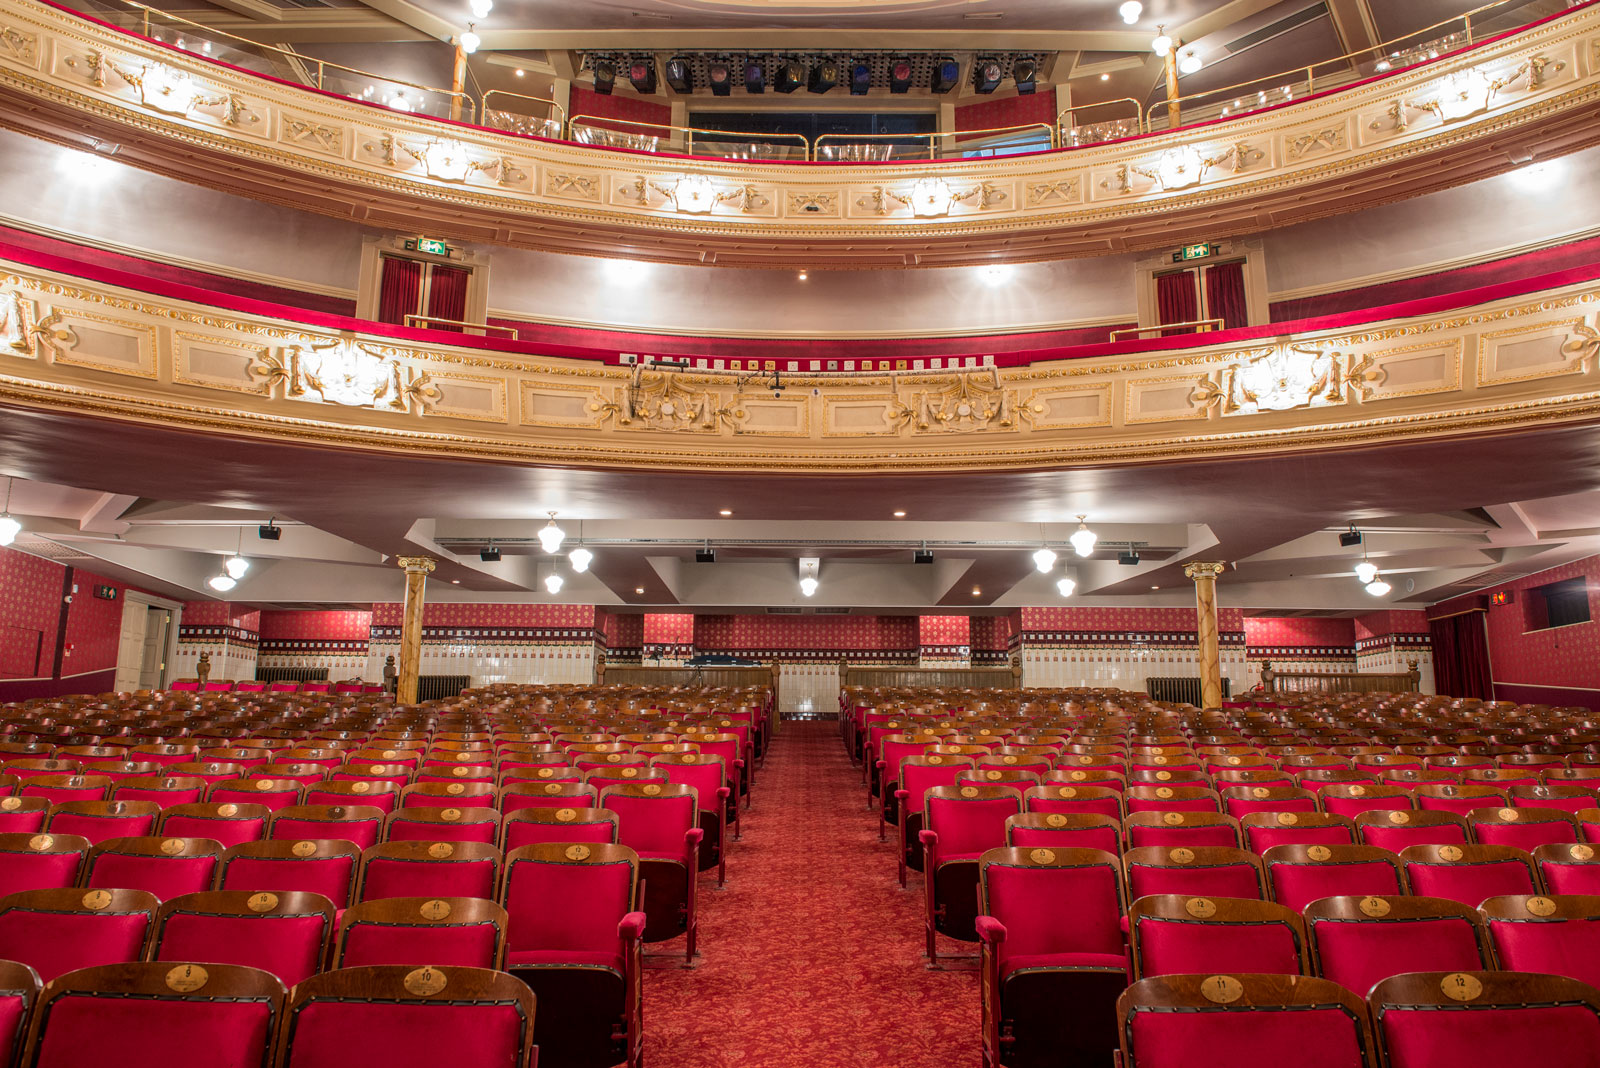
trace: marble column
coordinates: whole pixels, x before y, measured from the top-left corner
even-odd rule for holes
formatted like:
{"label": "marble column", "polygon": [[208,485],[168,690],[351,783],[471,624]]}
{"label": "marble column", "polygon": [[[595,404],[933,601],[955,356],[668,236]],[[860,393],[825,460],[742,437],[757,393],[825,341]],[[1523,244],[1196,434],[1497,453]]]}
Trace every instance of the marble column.
{"label": "marble column", "polygon": [[406,573],[406,582],[396,701],[400,704],[415,704],[418,699],[422,630],[426,577],[435,570],[436,562],[432,557],[420,556],[416,557],[399,557],[396,562]]}
{"label": "marble column", "polygon": [[1225,563],[1194,562],[1185,566],[1184,575],[1194,581],[1196,590],[1198,647],[1198,659],[1201,682],[1202,708],[1221,708],[1222,698],[1218,619],[1215,584],[1217,578],[1226,568]]}

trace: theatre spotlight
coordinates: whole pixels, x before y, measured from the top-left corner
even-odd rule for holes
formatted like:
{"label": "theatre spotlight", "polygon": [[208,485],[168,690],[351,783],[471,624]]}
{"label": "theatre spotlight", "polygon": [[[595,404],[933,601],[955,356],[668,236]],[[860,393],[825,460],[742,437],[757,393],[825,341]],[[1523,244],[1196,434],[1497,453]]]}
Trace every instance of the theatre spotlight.
{"label": "theatre spotlight", "polygon": [[793,93],[805,84],[807,72],[804,63],[798,59],[791,58],[783,60],[779,65],[774,87],[777,92],[785,94]]}
{"label": "theatre spotlight", "polygon": [[702,563],[711,564],[716,562],[716,551],[707,544],[703,548],[696,550],[695,557],[696,563]]}
{"label": "theatre spotlight", "polygon": [[629,79],[634,88],[638,93],[646,95],[654,94],[657,89],[657,72],[653,57],[643,57],[632,60],[629,69]]}
{"label": "theatre spotlight", "polygon": [[692,71],[687,60],[683,57],[672,57],[665,66],[665,78],[670,88],[675,92],[681,94],[689,94],[693,92],[694,85]]}
{"label": "theatre spotlight", "polygon": [[1020,57],[1013,62],[1013,77],[1018,95],[1034,94],[1036,90],[1037,62],[1033,57]]}
{"label": "theatre spotlight", "polygon": [[815,94],[822,94],[828,92],[837,85],[839,77],[839,66],[836,60],[830,59],[823,59],[815,64],[811,70],[808,83],[808,91]]}
{"label": "theatre spotlight", "polygon": [[959,82],[959,64],[953,58],[942,57],[935,62],[930,82],[930,89],[937,94],[946,94],[952,91]]}
{"label": "theatre spotlight", "polygon": [[754,94],[763,94],[765,89],[766,77],[762,62],[758,59],[749,59],[746,64],[744,70],[744,80],[747,93]]}
{"label": "theatre spotlight", "polygon": [[594,87],[596,92],[602,95],[611,95],[613,90],[616,78],[616,65],[611,59],[596,59],[593,65]]}
{"label": "theatre spotlight", "polygon": [[982,94],[992,94],[1002,80],[1003,69],[998,59],[991,57],[983,57],[978,59],[974,66],[973,75],[973,85],[975,92]]}
{"label": "theatre spotlight", "polygon": [[1362,533],[1352,525],[1349,530],[1340,534],[1339,539],[1341,548],[1349,548],[1362,544]]}
{"label": "theatre spotlight", "polygon": [[897,57],[892,60],[890,67],[890,89],[893,94],[903,94],[909,91],[912,77],[912,63],[910,59],[905,57]]}
{"label": "theatre spotlight", "polygon": [[724,61],[716,61],[709,64],[707,70],[708,82],[713,95],[723,97],[729,96],[731,92],[731,69],[728,63]]}
{"label": "theatre spotlight", "polygon": [[849,88],[851,95],[866,95],[871,87],[871,67],[866,61],[857,61],[851,65]]}
{"label": "theatre spotlight", "polygon": [[499,562],[501,559],[501,551],[496,547],[490,544],[480,550],[480,560],[483,562]]}
{"label": "theatre spotlight", "polygon": [[271,540],[276,541],[281,539],[282,532],[282,528],[275,526],[275,516],[266,524],[258,527],[258,538],[262,540]]}
{"label": "theatre spotlight", "polygon": [[1136,565],[1140,563],[1140,555],[1136,549],[1130,549],[1119,553],[1118,560],[1119,565]]}
{"label": "theatre spotlight", "polygon": [[934,561],[934,552],[923,547],[922,549],[914,550],[913,557],[914,564],[932,564]]}

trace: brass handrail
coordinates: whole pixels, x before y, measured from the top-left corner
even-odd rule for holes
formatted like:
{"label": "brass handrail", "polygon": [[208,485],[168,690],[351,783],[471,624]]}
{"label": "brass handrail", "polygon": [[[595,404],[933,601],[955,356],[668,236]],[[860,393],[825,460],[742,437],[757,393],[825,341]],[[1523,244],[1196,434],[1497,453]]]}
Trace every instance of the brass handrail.
{"label": "brass handrail", "polygon": [[1171,103],[1181,104],[1187,100],[1223,96],[1286,78],[1291,85],[1298,84],[1303,75],[1308,93],[1315,91],[1315,70],[1320,67],[1337,64],[1370,55],[1381,62],[1384,57],[1383,53],[1392,46],[1459,22],[1463,23],[1469,47],[1472,43],[1472,17],[1519,0],[1494,0],[1487,4],[1401,36],[1308,65],[1301,65],[1282,72],[1260,76],[1234,85],[1180,96],[1170,101],[1165,99],[1153,102],[1144,108],[1143,119],[1146,132],[1153,131],[1152,117],[1158,108],[1165,108]]}
{"label": "brass handrail", "polygon": [[[564,132],[566,125],[566,110],[557,100],[502,90],[491,90],[483,94],[481,101],[482,108],[485,113],[490,110],[490,97],[505,96],[546,104],[553,108],[560,115],[555,120]],[[547,116],[546,121],[551,117]]]}
{"label": "brass handrail", "polygon": [[825,134],[818,137],[813,146],[813,160],[820,160],[823,143],[827,141],[840,141],[885,144],[895,140],[912,139],[928,139],[928,158],[937,159],[938,141],[948,138],[970,138],[987,134],[994,134],[1036,129],[1045,131],[1051,150],[1060,147],[1055,128],[1048,123],[1028,123],[1014,126],[924,133],[884,134]]}
{"label": "brass handrail", "polygon": [[812,146],[810,140],[803,135],[796,133],[757,134],[677,125],[663,122],[647,122],[584,114],[572,116],[568,124],[567,140],[576,140],[577,129],[582,126],[588,129],[607,130],[602,122],[640,128],[644,131],[677,131],[686,134],[684,154],[694,155],[694,134],[706,135],[710,138],[748,138],[753,143],[779,143],[787,145],[797,142],[804,159],[811,159]]}
{"label": "brass handrail", "polygon": [[436,316],[416,314],[406,314],[404,326],[426,328],[433,325],[457,326],[467,329],[490,331],[498,331],[514,340],[519,336],[516,329],[498,325],[466,321]]}
{"label": "brass handrail", "polygon": [[[330,68],[389,84],[400,85],[464,102],[468,109],[468,124],[475,123],[477,104],[465,91],[442,89],[317,58],[280,46],[258,42],[152,7],[137,0],[113,0],[136,10],[141,16],[141,35],[151,39],[151,14],[157,15],[158,23],[166,22],[181,24],[236,43],[243,50],[260,50],[291,58],[298,63],[315,65],[315,89],[326,91],[324,86],[326,70]],[[208,55],[184,49],[198,59],[209,60]]]}
{"label": "brass handrail", "polygon": [[[1132,117],[1136,128],[1136,132],[1144,132],[1143,105],[1134,97],[1121,97],[1089,104],[1076,105],[1061,110],[1056,117],[1056,126],[1059,131],[1076,128],[1076,124],[1068,125],[1063,123],[1063,117],[1070,119],[1077,112],[1125,102],[1133,105],[1134,113]],[[1063,132],[1060,137],[1061,144],[1065,144],[1065,137]]]}
{"label": "brass handrail", "polygon": [[1191,328],[1195,328],[1195,332],[1213,332],[1220,327],[1225,326],[1225,320],[1218,318],[1212,318],[1193,321],[1127,328],[1111,331],[1111,341],[1121,340],[1123,335],[1136,334],[1154,330],[1164,331]]}

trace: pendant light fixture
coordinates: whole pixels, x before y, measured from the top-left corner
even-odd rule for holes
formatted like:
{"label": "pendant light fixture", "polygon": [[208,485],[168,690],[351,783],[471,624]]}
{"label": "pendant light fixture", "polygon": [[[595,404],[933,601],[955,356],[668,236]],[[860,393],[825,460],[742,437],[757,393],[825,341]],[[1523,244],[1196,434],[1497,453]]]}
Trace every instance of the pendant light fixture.
{"label": "pendant light fixture", "polygon": [[1094,531],[1090,530],[1085,523],[1086,516],[1081,514],[1076,517],[1080,520],[1077,530],[1070,536],[1069,540],[1078,556],[1085,557],[1092,555],[1098,538]]}
{"label": "pendant light fixture", "polygon": [[557,526],[555,520],[556,512],[552,511],[547,513],[550,518],[546,525],[540,529],[537,536],[545,552],[552,554],[558,552],[566,536],[564,530]]}
{"label": "pendant light fixture", "polygon": [[1032,558],[1039,573],[1049,573],[1053,568],[1057,559],[1057,554],[1044,543],[1044,524],[1041,524],[1041,548],[1032,554]]}
{"label": "pendant light fixture", "polygon": [[8,477],[5,498],[4,510],[0,512],[0,546],[10,546],[22,529],[22,524],[9,514],[9,507],[14,477]]}

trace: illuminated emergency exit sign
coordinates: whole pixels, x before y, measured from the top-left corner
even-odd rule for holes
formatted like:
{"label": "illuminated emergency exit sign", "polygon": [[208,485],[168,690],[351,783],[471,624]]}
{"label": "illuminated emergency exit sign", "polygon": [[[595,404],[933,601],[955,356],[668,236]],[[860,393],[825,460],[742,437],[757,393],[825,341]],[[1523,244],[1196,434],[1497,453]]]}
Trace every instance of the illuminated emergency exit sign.
{"label": "illuminated emergency exit sign", "polygon": [[1214,254],[1215,247],[1207,243],[1184,246],[1181,251],[1175,252],[1172,256],[1173,262],[1179,262],[1190,261],[1208,258]]}

